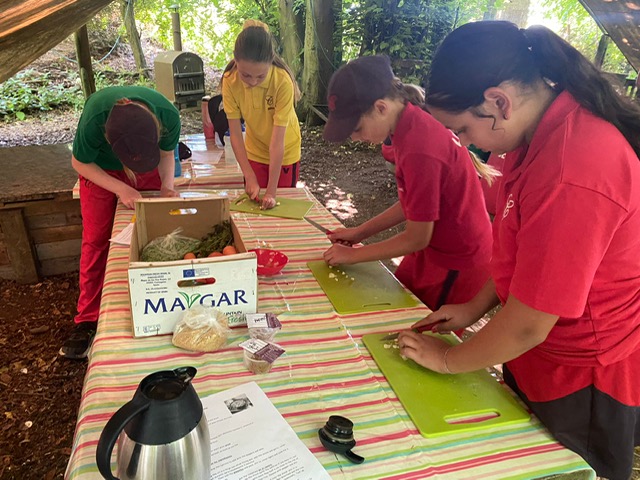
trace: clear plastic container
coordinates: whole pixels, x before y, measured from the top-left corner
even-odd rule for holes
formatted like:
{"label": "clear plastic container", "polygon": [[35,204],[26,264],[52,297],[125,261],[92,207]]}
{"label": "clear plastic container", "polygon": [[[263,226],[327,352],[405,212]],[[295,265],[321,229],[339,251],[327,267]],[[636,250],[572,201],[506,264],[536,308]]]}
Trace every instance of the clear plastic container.
{"label": "clear plastic container", "polygon": [[257,327],[255,328],[249,328],[248,331],[250,338],[258,339],[262,340],[266,342],[272,342],[277,334],[280,330],[280,327],[276,328],[262,327]]}
{"label": "clear plastic container", "polygon": [[271,369],[273,364],[267,361],[257,358],[251,353],[244,349],[244,364],[247,369],[254,374],[264,374],[269,373]]}

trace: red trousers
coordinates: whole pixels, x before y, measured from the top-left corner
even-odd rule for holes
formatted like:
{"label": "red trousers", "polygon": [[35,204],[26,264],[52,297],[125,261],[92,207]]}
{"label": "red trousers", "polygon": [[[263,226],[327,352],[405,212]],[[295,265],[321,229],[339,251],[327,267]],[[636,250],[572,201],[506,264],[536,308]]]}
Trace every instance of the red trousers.
{"label": "red trousers", "polygon": [[[295,188],[298,180],[299,180],[299,171],[300,161],[290,165],[282,166],[277,188]],[[257,178],[258,183],[261,188],[267,188],[269,177],[269,165],[251,160],[248,160]]]}
{"label": "red trousers", "polygon": [[452,271],[439,266],[430,261],[424,253],[420,251],[405,256],[395,272],[395,276],[426,305],[432,310],[436,310],[445,304],[465,303],[473,298],[480,290],[489,278],[488,264],[460,270],[452,276]]}
{"label": "red trousers", "polygon": [[[103,188],[80,176],[80,202],[83,228],[81,250],[79,281],[79,297],[77,305],[78,313],[74,319],[76,323],[98,320],[99,312],[110,238],[118,199],[115,194]],[[145,190],[160,190],[161,182],[157,169],[151,172],[136,175],[136,185],[131,182],[123,171],[104,171],[110,175],[140,191]]]}

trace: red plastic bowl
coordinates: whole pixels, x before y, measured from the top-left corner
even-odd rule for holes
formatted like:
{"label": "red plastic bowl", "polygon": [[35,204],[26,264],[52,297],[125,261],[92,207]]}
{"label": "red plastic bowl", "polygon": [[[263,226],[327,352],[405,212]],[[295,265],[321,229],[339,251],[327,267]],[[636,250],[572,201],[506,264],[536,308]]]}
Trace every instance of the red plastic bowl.
{"label": "red plastic bowl", "polygon": [[284,266],[288,263],[288,257],[282,252],[275,250],[258,248],[258,249],[249,250],[256,253],[257,257],[257,273],[260,275],[269,276],[274,275],[281,271]]}

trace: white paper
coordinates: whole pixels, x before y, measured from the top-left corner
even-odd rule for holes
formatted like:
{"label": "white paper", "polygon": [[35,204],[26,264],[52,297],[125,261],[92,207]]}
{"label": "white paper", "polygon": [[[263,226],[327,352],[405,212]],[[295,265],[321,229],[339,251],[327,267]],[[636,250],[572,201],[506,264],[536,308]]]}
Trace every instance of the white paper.
{"label": "white paper", "polygon": [[202,400],[211,440],[211,480],[319,480],[330,479],[329,475],[320,463],[307,448],[265,394],[254,381],[204,398]]}
{"label": "white paper", "polygon": [[129,223],[119,234],[114,237],[110,239],[111,242],[122,245],[130,245],[133,229],[134,223]]}

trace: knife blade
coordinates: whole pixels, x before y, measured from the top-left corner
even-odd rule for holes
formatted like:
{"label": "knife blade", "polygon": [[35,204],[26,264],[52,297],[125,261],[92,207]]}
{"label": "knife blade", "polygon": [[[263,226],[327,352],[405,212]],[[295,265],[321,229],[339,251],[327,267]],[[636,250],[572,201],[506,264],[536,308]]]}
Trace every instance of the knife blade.
{"label": "knife blade", "polygon": [[328,235],[333,233],[332,231],[324,227],[318,223],[310,219],[305,217],[305,220],[313,226],[325,234]]}
{"label": "knife blade", "polygon": [[[435,327],[436,324],[441,322],[437,322],[435,323],[423,325],[419,327],[413,328],[411,330],[416,333],[422,333],[426,331],[430,331],[431,329]],[[389,341],[396,340],[401,332],[394,332],[396,333],[391,333],[381,338],[380,337],[380,341]]]}

